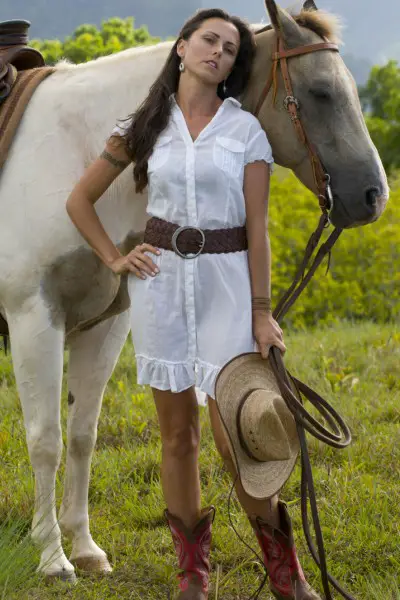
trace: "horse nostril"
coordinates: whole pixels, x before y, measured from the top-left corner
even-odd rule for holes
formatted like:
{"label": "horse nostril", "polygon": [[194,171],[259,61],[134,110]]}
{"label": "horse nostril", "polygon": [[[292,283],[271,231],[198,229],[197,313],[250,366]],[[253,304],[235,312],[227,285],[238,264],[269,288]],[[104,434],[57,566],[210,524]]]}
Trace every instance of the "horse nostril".
{"label": "horse nostril", "polygon": [[377,199],[379,192],[378,188],[376,187],[371,187],[366,190],[366,202],[369,207],[374,208],[377,206]]}

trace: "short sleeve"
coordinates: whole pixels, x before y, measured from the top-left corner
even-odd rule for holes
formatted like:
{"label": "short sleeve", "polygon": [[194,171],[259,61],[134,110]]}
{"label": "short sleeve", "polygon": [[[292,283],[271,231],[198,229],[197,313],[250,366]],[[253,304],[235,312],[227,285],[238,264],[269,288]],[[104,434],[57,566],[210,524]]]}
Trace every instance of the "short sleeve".
{"label": "short sleeve", "polygon": [[128,129],[131,123],[131,119],[127,119],[129,120],[119,120],[113,129],[110,134],[110,137],[115,136],[124,136]]}
{"label": "short sleeve", "polygon": [[260,161],[264,160],[267,164],[273,163],[272,148],[264,131],[257,120],[256,127],[253,125],[250,132],[249,139],[246,145],[245,154],[245,165],[256,161]]}

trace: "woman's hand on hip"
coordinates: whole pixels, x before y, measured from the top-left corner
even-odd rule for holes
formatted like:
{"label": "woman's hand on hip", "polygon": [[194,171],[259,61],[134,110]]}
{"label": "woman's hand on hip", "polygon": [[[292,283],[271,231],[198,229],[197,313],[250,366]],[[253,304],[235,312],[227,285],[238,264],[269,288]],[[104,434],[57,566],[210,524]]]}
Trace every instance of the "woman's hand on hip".
{"label": "woman's hand on hip", "polygon": [[273,318],[271,313],[263,311],[257,311],[253,311],[253,334],[258,346],[258,349],[265,360],[268,356],[271,346],[276,346],[282,353],[286,352],[286,347],[283,341],[283,332],[276,320]]}
{"label": "woman's hand on hip", "polygon": [[111,263],[110,267],[114,273],[119,274],[134,273],[139,278],[146,279],[147,275],[154,276],[159,273],[159,269],[148,255],[144,253],[149,252],[159,256],[160,252],[156,247],[146,243],[144,243],[137,246],[128,254],[117,258]]}

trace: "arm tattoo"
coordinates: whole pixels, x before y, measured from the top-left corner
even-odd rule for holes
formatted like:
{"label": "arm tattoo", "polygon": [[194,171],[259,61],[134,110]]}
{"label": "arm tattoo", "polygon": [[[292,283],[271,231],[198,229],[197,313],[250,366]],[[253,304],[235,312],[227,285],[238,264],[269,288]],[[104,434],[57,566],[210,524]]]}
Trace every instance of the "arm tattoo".
{"label": "arm tattoo", "polygon": [[125,161],[117,159],[111,155],[108,151],[104,150],[100,156],[109,162],[114,166],[122,170],[126,168],[130,163],[130,161]]}

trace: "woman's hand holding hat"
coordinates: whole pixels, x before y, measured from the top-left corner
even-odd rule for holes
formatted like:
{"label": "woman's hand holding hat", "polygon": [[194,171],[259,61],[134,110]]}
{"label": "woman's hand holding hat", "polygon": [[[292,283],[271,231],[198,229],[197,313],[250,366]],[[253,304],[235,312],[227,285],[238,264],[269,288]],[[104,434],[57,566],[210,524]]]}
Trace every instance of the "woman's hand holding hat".
{"label": "woman's hand holding hat", "polygon": [[282,330],[270,312],[253,310],[253,334],[258,346],[259,351],[265,360],[268,356],[271,346],[276,346],[282,353],[286,352],[286,347],[283,341],[283,334]]}

